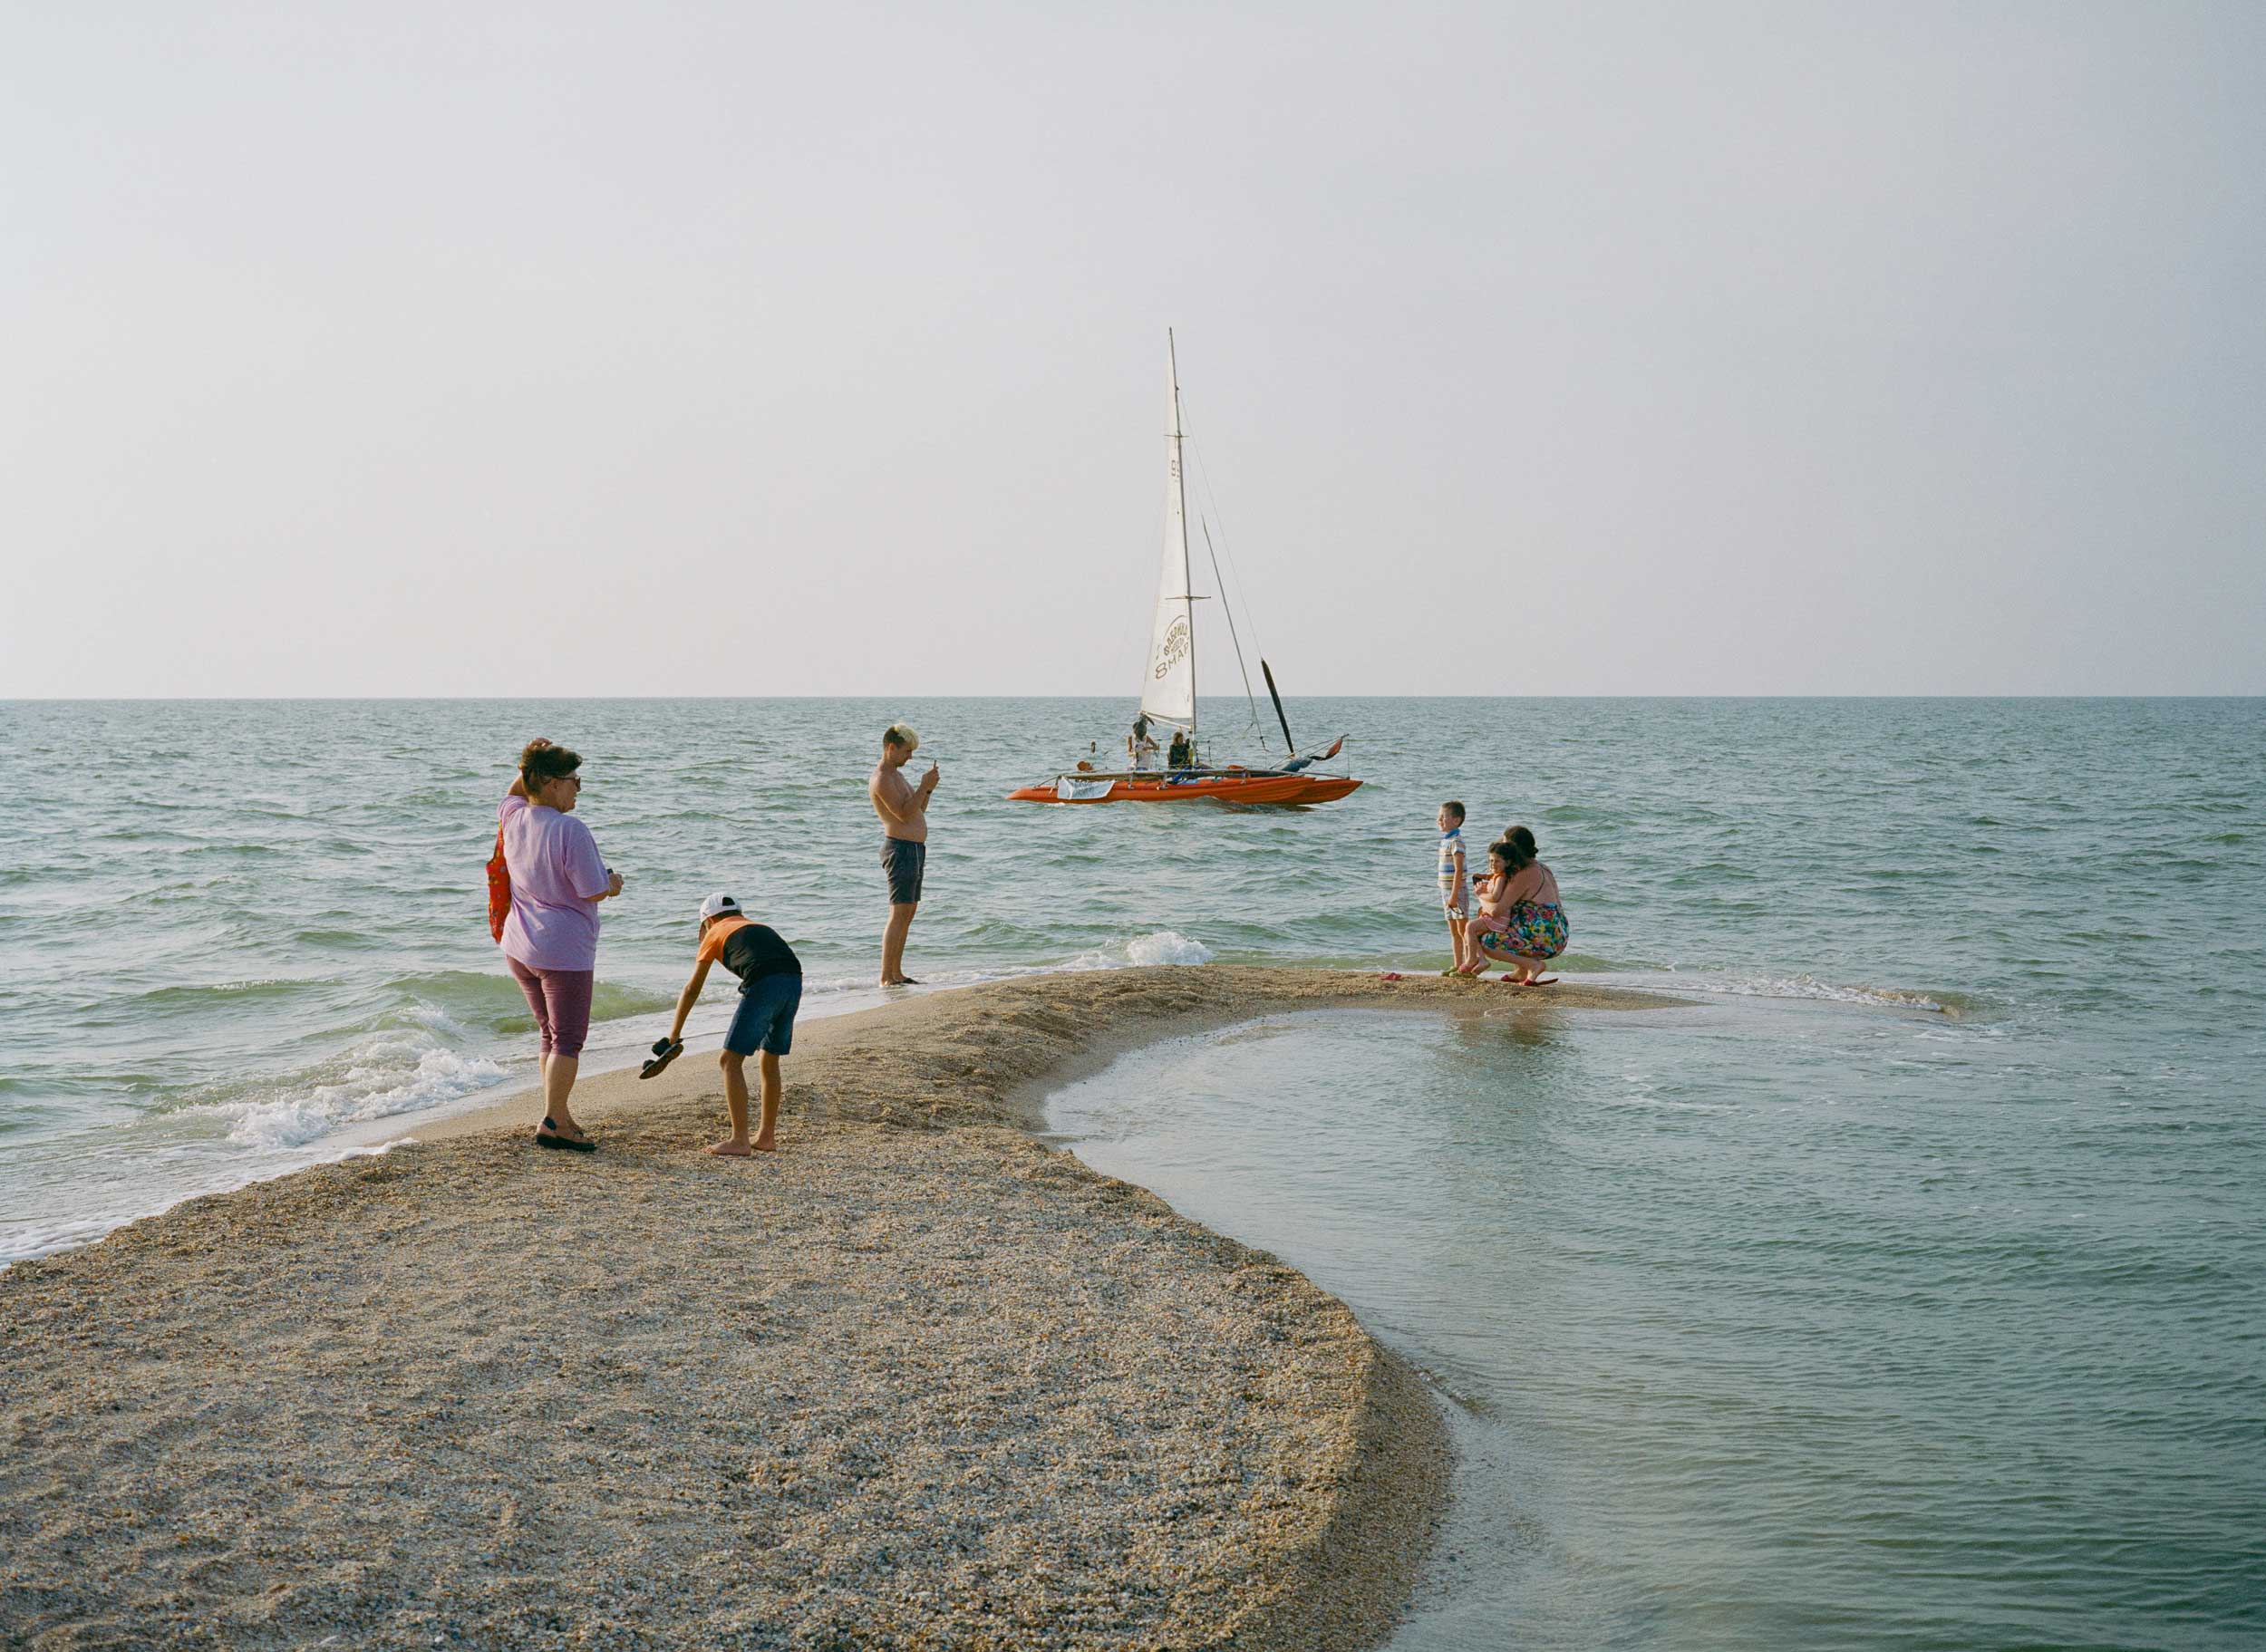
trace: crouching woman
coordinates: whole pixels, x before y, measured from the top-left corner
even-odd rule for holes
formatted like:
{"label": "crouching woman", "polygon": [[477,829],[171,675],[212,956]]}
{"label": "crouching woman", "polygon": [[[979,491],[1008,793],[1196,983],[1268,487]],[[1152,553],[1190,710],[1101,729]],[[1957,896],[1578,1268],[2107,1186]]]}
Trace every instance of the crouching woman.
{"label": "crouching woman", "polygon": [[1491,905],[1502,912],[1502,924],[1491,932],[1475,933],[1475,952],[1506,964],[1510,972],[1504,978],[1513,985],[1553,985],[1557,978],[1543,976],[1543,966],[1564,952],[1570,938],[1570,926],[1554,873],[1538,860],[1535,838],[1526,826],[1516,826],[1490,850],[1498,859],[1502,874],[1492,893]]}

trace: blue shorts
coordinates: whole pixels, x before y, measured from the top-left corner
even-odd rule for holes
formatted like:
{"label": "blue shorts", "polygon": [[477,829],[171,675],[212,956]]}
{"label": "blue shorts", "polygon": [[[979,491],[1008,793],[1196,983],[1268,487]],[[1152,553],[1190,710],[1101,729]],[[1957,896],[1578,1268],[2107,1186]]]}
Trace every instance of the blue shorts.
{"label": "blue shorts", "polygon": [[760,977],[741,986],[739,1004],[723,1042],[724,1050],[746,1057],[760,1049],[783,1058],[790,1052],[793,1029],[802,993],[801,975],[782,973]]}

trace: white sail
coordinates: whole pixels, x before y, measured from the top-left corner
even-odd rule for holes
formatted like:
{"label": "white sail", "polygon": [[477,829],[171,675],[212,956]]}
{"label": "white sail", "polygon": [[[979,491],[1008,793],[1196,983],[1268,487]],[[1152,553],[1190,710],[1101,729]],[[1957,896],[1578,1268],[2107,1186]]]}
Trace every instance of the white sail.
{"label": "white sail", "polygon": [[1167,519],[1157,607],[1148,662],[1140,697],[1141,710],[1152,720],[1193,729],[1195,723],[1195,643],[1182,466],[1182,431],[1177,381],[1177,361],[1168,330],[1168,460]]}

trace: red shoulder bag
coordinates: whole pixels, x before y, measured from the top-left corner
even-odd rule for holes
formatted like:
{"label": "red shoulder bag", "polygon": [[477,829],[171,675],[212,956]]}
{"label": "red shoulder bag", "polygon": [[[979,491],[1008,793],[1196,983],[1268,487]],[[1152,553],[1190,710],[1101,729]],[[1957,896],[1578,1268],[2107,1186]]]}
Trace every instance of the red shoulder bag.
{"label": "red shoulder bag", "polygon": [[510,881],[504,851],[502,827],[499,824],[493,857],[487,864],[489,923],[492,939],[499,942],[511,906]]}

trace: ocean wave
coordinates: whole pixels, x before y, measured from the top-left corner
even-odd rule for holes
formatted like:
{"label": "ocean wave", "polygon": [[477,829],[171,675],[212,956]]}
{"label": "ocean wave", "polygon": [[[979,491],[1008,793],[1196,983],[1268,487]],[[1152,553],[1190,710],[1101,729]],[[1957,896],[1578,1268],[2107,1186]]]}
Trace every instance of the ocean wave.
{"label": "ocean wave", "polygon": [[[436,1012],[453,1029],[477,1029],[497,1034],[518,1034],[533,1029],[525,998],[514,979],[508,974],[467,971],[444,971],[404,975],[383,983],[379,991],[391,1001],[384,1011],[353,1029],[363,1030],[410,1023],[438,1027],[445,1024],[428,1019]],[[594,988],[591,1014],[594,1023],[670,1010],[675,1000],[670,995],[601,981]]]}
{"label": "ocean wave", "polygon": [[[1084,971],[1170,965],[1197,965],[1213,961],[1213,949],[1173,931],[1162,931],[1136,937],[1108,948],[1089,950],[1053,963],[1001,962],[950,968],[925,968],[919,981],[930,988],[956,988],[1030,976]],[[852,975],[805,974],[805,1000],[841,993],[872,991],[876,983],[869,973]],[[673,1008],[673,998],[661,1001],[660,1009]]]}
{"label": "ocean wave", "polygon": [[1651,960],[1622,959],[1570,950],[1554,961],[1554,967],[1591,974],[1624,974],[1665,971],[1671,966]]}
{"label": "ocean wave", "polygon": [[198,984],[181,983],[151,990],[140,995],[140,1002],[156,1009],[172,1009],[289,997],[323,985],[322,981],[288,978],[263,978],[232,981]]}
{"label": "ocean wave", "polygon": [[1175,931],[1165,930],[1133,938],[1114,949],[1086,952],[1070,960],[1061,968],[1072,970],[1203,964],[1215,957],[1212,949]]}
{"label": "ocean wave", "polygon": [[82,841],[91,845],[103,845],[165,842],[193,844],[199,841],[188,834],[163,827],[138,827],[127,826],[86,835]]}
{"label": "ocean wave", "polygon": [[[493,1034],[518,1034],[533,1028],[525,998],[510,975],[468,971],[444,971],[402,975],[357,990],[356,994],[383,1008],[338,1029],[350,1035],[407,1026],[442,1026],[430,1018],[438,1012],[448,1029],[461,1034],[473,1029]],[[174,984],[141,993],[139,1002],[152,1010],[176,1013],[288,998],[340,988],[344,983],[324,977],[264,978],[222,982]],[[600,981],[593,990],[592,1020],[602,1021],[666,1010],[674,1003],[673,995]]]}
{"label": "ocean wave", "polygon": [[1160,931],[1126,942],[1126,952],[1130,963],[1137,966],[1176,965],[1195,965],[1209,961],[1213,955],[1209,948],[1174,931]]}
{"label": "ocean wave", "polygon": [[383,937],[365,928],[309,926],[294,930],[289,938],[293,944],[354,950],[368,950],[389,944]]}
{"label": "ocean wave", "polygon": [[431,1031],[402,1029],[367,1037],[339,1063],[315,1073],[264,1086],[261,1094],[237,1099],[210,1101],[186,1107],[182,1112],[226,1120],[228,1139],[238,1145],[271,1151],[301,1147],[345,1125],[429,1109],[505,1080],[510,1075],[498,1062],[453,1051]]}
{"label": "ocean wave", "polygon": [[806,973],[803,982],[803,996],[805,1000],[838,993],[872,989],[876,984],[870,974],[823,976]]}
{"label": "ocean wave", "polygon": [[1806,974],[1793,977],[1746,977],[1690,981],[1690,989],[1727,995],[1817,1000],[1956,1014],[1964,1013],[1964,1003],[1951,1001],[1954,995],[1831,983]]}

